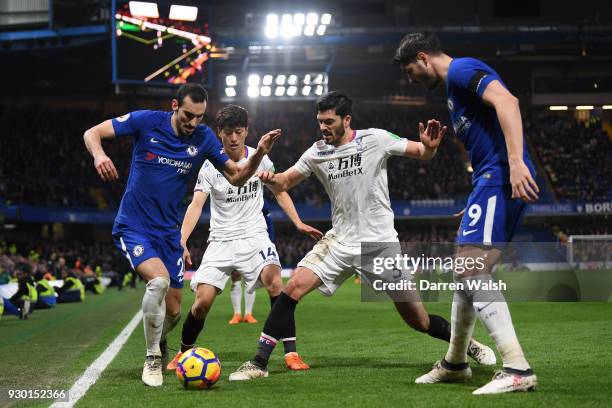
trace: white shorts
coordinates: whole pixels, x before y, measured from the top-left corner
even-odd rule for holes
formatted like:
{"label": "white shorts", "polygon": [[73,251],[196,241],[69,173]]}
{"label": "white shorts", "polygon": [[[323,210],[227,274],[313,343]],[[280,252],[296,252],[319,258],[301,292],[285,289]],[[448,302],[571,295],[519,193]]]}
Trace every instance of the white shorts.
{"label": "white shorts", "polygon": [[[304,267],[310,269],[321,279],[322,283],[317,289],[325,296],[332,296],[345,280],[355,274],[359,275],[363,281],[371,286],[374,280],[381,280],[385,282],[396,282],[400,280],[411,280],[412,274],[400,271],[387,271],[380,274],[373,274],[371,265],[365,265],[362,261],[362,245],[347,245],[338,241],[335,235],[327,233],[299,263],[297,267]],[[370,255],[375,252],[379,256],[393,256],[400,251],[400,242],[383,243],[379,246],[368,246],[368,251]]]}
{"label": "white shorts", "polygon": [[200,283],[212,285],[222,292],[233,271],[239,272],[245,281],[247,290],[250,292],[263,285],[258,276],[266,265],[276,265],[281,267],[275,245],[271,242],[267,233],[261,233],[252,237],[226,241],[210,241],[205,252],[200,266],[193,276],[190,285],[191,290],[195,291]]}

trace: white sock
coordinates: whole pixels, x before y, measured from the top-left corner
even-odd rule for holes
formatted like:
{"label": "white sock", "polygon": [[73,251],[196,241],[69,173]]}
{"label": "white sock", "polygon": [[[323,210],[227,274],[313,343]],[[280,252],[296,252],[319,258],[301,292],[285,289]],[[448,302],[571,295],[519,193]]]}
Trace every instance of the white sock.
{"label": "white sock", "polygon": [[252,312],[256,296],[256,293],[254,289],[252,293],[251,293],[247,290],[246,285],[244,290],[245,304],[245,315],[253,314],[252,313]]}
{"label": "white sock", "polygon": [[142,303],[143,319],[144,332],[147,351],[147,355],[152,355],[161,356],[159,344],[162,332],[165,315],[165,298],[169,285],[169,278],[158,277],[149,281],[146,285],[145,292]]}
{"label": "white sock", "polygon": [[167,337],[167,334],[174,329],[174,328],[180,320],[181,316],[180,313],[177,315],[173,316],[166,313],[164,320],[161,336],[161,342],[165,341]]}
{"label": "white sock", "polygon": [[467,362],[467,351],[471,340],[476,318],[476,314],[471,302],[464,292],[457,290],[454,294],[451,315],[451,337],[448,350],[445,357],[446,361],[453,364],[461,364]]}
{"label": "white sock", "polygon": [[[520,370],[526,370],[530,369],[529,363],[525,360],[524,354],[517,337],[513,325],[512,320],[508,306],[503,295],[500,291],[489,290],[487,291],[477,291],[473,293],[472,298],[475,311],[491,337],[494,341],[501,356],[504,367]],[[487,275],[473,278],[484,282],[493,281],[492,276]]]}
{"label": "white sock", "polygon": [[488,304],[488,302],[474,302],[474,307],[478,314],[483,324],[491,337],[495,342],[502,359],[504,367],[520,370],[528,370],[530,367],[524,356],[523,352],[515,332],[508,306],[506,302],[495,302]]}
{"label": "white sock", "polygon": [[230,295],[233,308],[234,314],[241,314],[241,307],[242,291],[242,287],[240,279],[239,281],[233,281],[232,284]]}

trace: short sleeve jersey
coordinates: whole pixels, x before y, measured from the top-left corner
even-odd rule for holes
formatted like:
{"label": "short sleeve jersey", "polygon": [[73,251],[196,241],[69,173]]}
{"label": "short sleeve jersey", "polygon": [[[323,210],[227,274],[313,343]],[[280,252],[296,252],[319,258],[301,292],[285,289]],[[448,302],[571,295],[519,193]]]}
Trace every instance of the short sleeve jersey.
{"label": "short sleeve jersey", "polygon": [[385,130],[372,128],[354,131],[351,142],[339,147],[328,145],[322,140],[317,141],[302,155],[293,168],[306,177],[314,174],[323,186],[331,200],[332,212],[332,227],[340,242],[349,245],[358,245],[362,242],[393,241],[397,239],[397,233],[394,227],[394,217],[389,198],[387,174],[387,160],[393,155],[404,155],[408,141]]}

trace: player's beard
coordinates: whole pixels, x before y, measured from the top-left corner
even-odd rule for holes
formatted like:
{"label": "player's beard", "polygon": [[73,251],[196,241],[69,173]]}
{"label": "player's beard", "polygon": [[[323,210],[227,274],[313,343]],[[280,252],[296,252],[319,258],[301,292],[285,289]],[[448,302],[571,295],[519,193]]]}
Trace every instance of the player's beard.
{"label": "player's beard", "polygon": [[179,136],[184,137],[189,137],[195,130],[195,128],[190,130],[186,126],[180,128]]}
{"label": "player's beard", "polygon": [[346,132],[344,127],[342,126],[341,126],[336,129],[333,129],[331,133],[332,133],[333,138],[332,139],[328,141],[324,138],[325,143],[329,145],[336,145],[341,141],[344,136]]}

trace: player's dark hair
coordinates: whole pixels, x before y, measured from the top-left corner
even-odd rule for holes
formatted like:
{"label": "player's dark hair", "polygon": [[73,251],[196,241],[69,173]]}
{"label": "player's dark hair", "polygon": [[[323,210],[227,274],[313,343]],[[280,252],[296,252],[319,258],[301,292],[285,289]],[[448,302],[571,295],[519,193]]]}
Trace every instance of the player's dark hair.
{"label": "player's dark hair", "polygon": [[202,85],[194,83],[188,83],[181,86],[176,93],[175,98],[178,102],[178,105],[181,106],[185,97],[189,96],[194,103],[200,103],[208,101],[208,94],[206,90]]}
{"label": "player's dark hair", "polygon": [[424,31],[426,32],[417,32],[408,34],[402,38],[394,56],[393,61],[394,65],[406,64],[412,62],[416,59],[418,53],[423,52],[434,55],[442,54],[442,51],[438,37],[432,32]]}
{"label": "player's dark hair", "polygon": [[226,106],[219,110],[216,116],[216,125],[218,129],[223,129],[228,128],[233,129],[242,127],[247,129],[248,125],[248,111],[244,108],[240,106],[231,104]]}
{"label": "player's dark hair", "polygon": [[317,101],[317,111],[322,112],[332,109],[342,118],[348,115],[352,115],[352,111],[353,101],[345,94],[341,92],[337,91],[331,91],[321,96]]}

